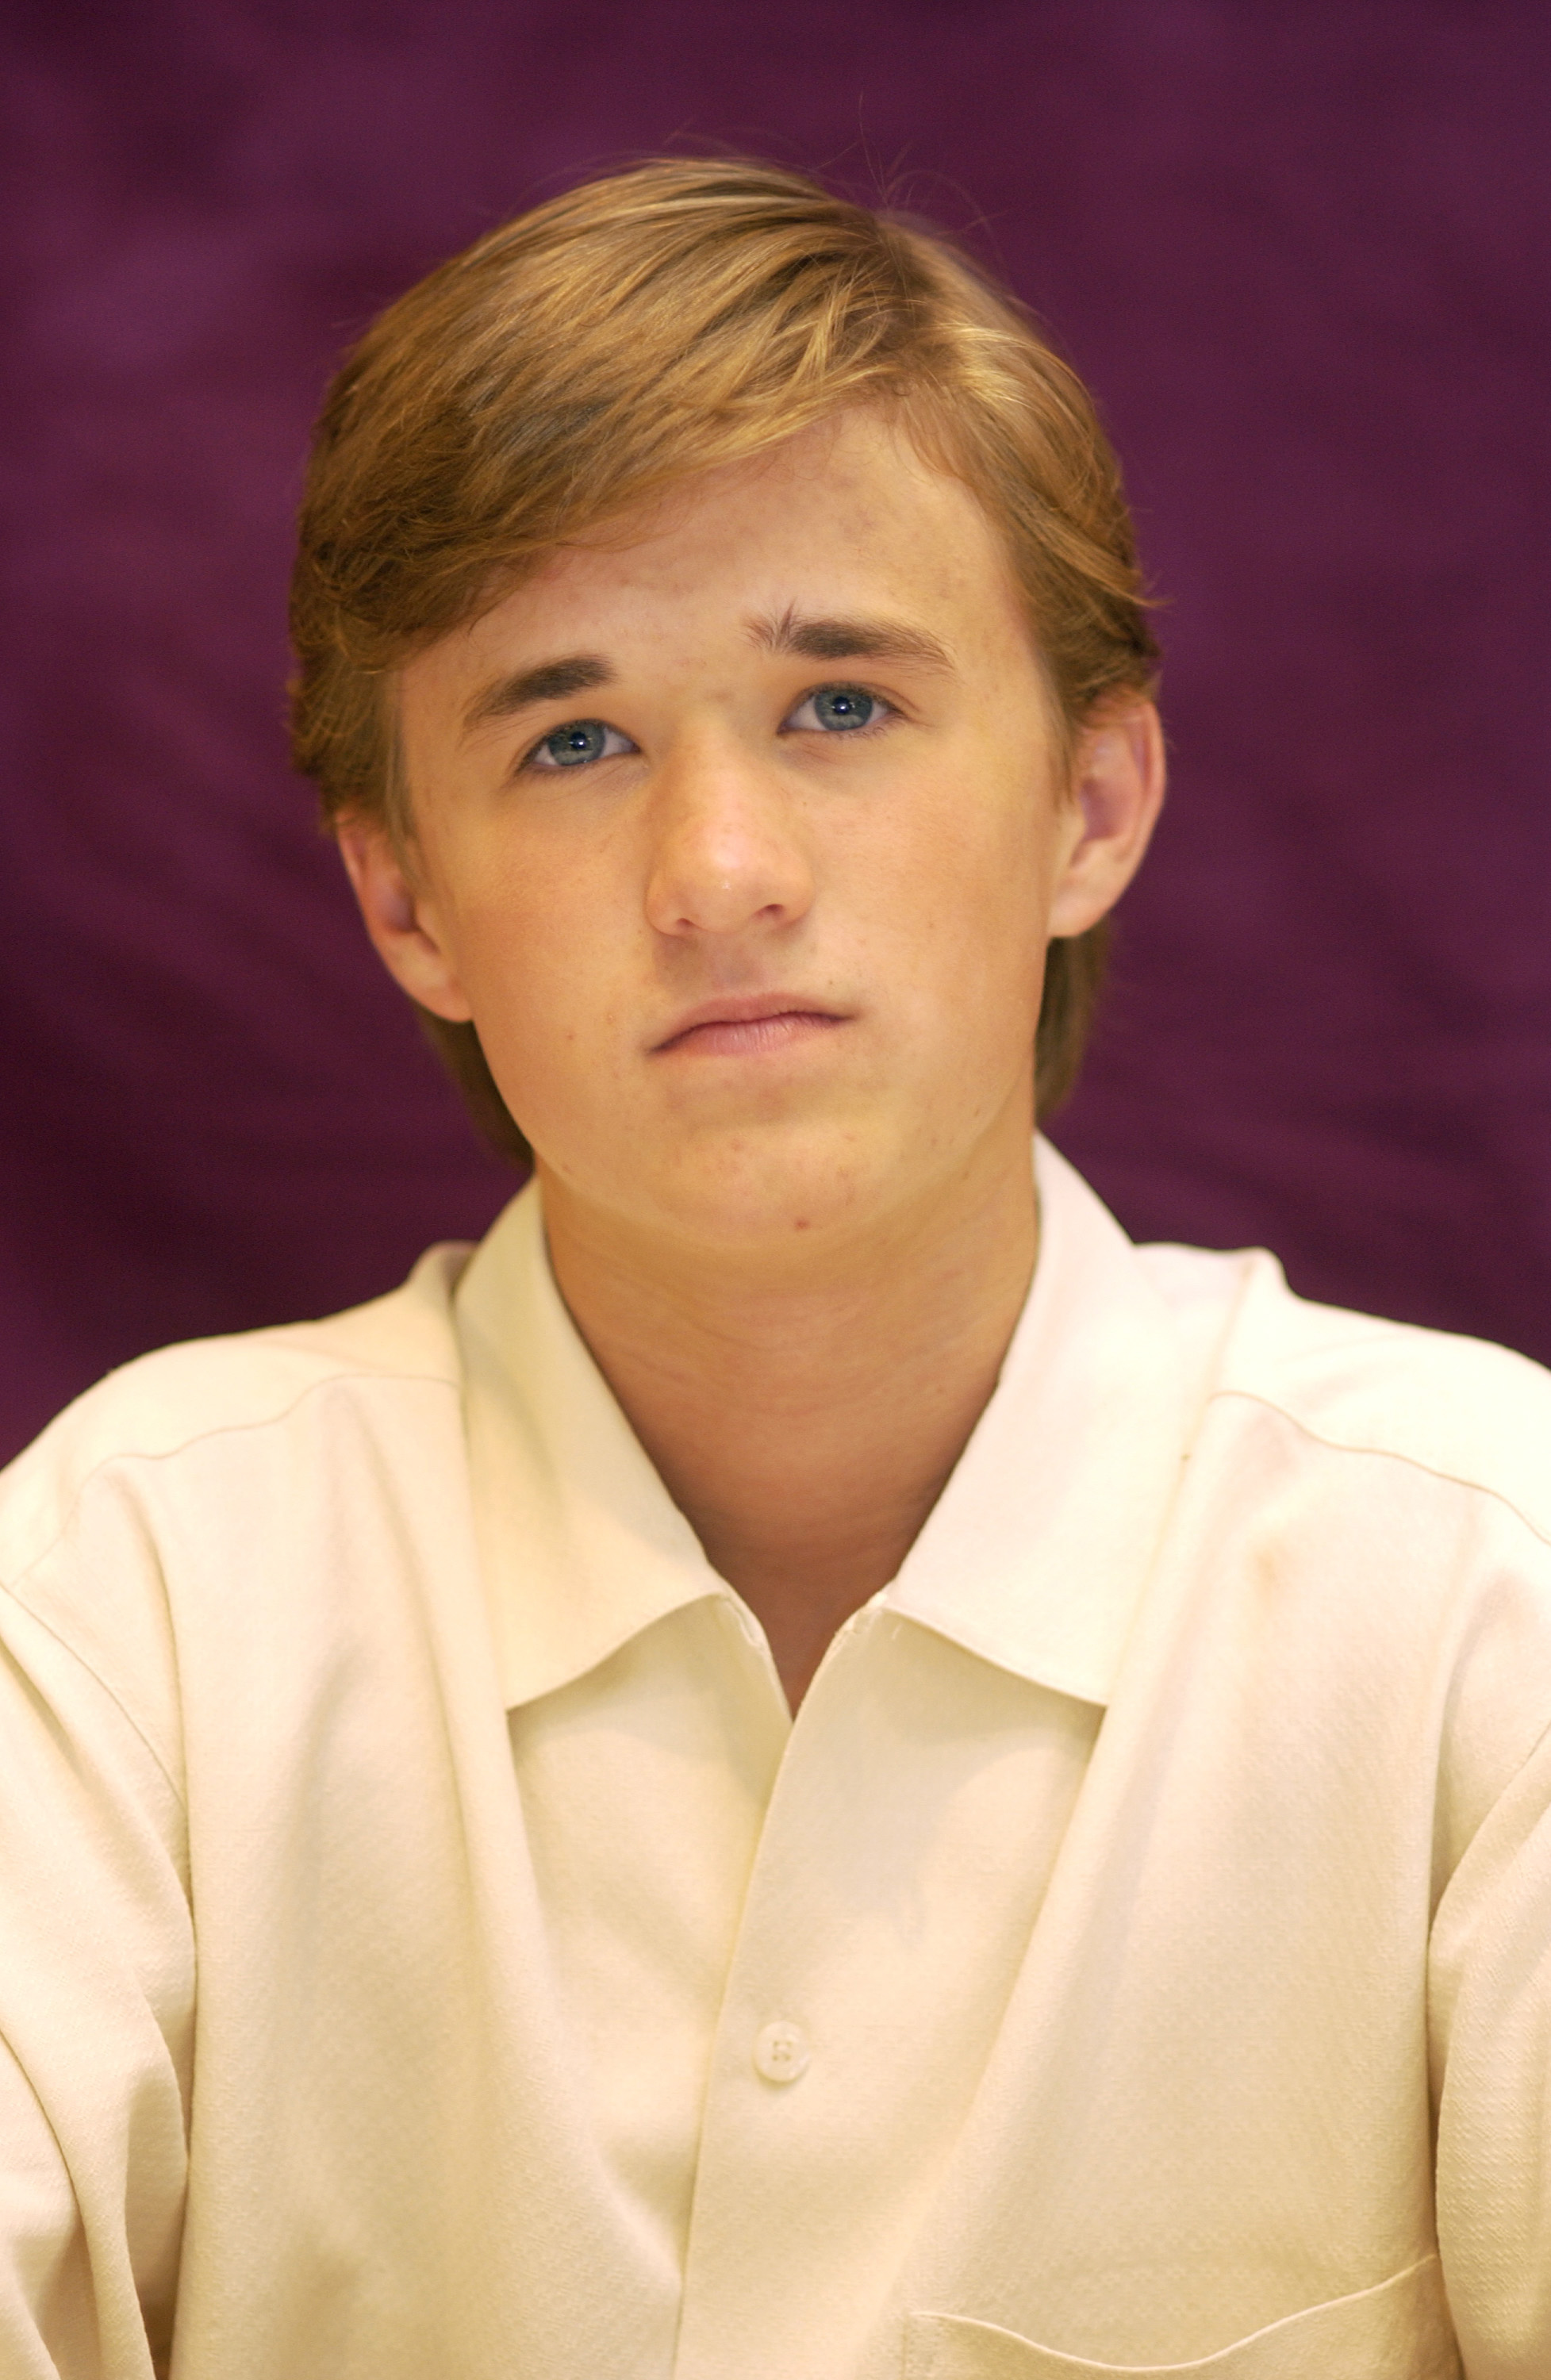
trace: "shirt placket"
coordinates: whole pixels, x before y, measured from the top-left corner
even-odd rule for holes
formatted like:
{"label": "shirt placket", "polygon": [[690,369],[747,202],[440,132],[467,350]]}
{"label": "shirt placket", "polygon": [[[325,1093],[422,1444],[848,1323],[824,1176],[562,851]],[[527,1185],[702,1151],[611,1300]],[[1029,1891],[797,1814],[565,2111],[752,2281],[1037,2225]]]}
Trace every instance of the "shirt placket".
{"label": "shirt placket", "polygon": [[[898,2265],[921,2223],[989,2049],[1038,1904],[1067,1799],[1031,1750],[1041,1691],[875,1606],[856,1614],[831,1648],[798,1715],[762,1831],[710,2060],[685,2271],[674,2380],[799,2380],[871,2371],[869,2341]],[[903,1676],[919,1713],[929,1670],[959,1719],[929,1744],[923,1778],[908,1716],[891,1728],[890,1693]],[[1079,1729],[1062,1779],[1080,1775],[1084,1748]]]}

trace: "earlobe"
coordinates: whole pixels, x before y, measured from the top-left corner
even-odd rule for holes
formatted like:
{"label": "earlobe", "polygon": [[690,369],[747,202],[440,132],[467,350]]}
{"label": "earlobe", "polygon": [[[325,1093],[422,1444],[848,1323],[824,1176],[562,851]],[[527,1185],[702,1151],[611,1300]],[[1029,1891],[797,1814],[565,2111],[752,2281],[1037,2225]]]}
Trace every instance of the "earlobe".
{"label": "earlobe", "polygon": [[1162,730],[1154,704],[1133,700],[1109,710],[1085,732],[1077,755],[1073,792],[1077,826],[1053,891],[1049,931],[1055,937],[1083,933],[1106,915],[1132,880],[1145,855],[1162,804],[1166,773]]}
{"label": "earlobe", "polygon": [[380,957],[401,987],[422,1007],[452,1022],[467,1022],[473,1013],[460,984],[431,897],[414,879],[408,863],[382,825],[355,818],[340,822],[337,833],[340,853],[368,932]]}

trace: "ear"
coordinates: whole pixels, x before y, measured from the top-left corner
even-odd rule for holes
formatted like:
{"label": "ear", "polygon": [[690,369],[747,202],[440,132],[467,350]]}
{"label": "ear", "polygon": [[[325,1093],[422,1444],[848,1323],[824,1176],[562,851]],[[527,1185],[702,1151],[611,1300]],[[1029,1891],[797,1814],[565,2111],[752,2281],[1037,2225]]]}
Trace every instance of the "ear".
{"label": "ear", "polygon": [[473,1012],[464,993],[434,897],[418,879],[410,856],[402,851],[381,823],[357,818],[342,820],[336,832],[341,855],[370,939],[390,973],[418,1004],[452,1022],[468,1021]]}
{"label": "ear", "polygon": [[1166,765],[1162,732],[1156,707],[1150,701],[1132,700],[1107,708],[1083,733],[1074,759],[1070,821],[1064,856],[1053,887],[1049,931],[1054,938],[1082,934],[1108,912],[1129,884],[1145,852],[1165,795]]}

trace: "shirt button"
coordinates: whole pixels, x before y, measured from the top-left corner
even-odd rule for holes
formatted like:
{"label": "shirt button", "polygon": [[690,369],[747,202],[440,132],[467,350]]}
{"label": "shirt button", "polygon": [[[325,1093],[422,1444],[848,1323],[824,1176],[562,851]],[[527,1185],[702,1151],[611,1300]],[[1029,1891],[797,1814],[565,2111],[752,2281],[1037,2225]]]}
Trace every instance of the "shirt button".
{"label": "shirt button", "polygon": [[802,2075],[808,2066],[810,2054],[806,2037],[800,2028],[787,2022],[775,2022],[765,2026],[757,2036],[754,2051],[754,2062],[759,2073],[772,2083],[783,2084],[793,2082]]}

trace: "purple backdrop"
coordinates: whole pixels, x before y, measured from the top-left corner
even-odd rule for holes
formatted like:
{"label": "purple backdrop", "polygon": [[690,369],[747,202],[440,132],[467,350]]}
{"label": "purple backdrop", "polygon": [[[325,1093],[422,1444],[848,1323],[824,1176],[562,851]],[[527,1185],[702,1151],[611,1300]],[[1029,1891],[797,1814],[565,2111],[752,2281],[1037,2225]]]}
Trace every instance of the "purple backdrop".
{"label": "purple backdrop", "polygon": [[363,941],[283,752],[280,692],[288,527],[309,423],[331,359],[378,304],[486,225],[600,164],[676,140],[733,142],[877,185],[975,235],[1051,324],[1099,391],[1126,463],[1163,614],[1175,797],[1148,876],[1125,906],[1120,982],[1086,1083],[1057,1135],[1139,1233],[1277,1247],[1303,1291],[1498,1337],[1551,1358],[1551,835],[1545,661],[1551,14],[1542,4],[1197,0],[908,0],[459,1],[143,0],[135,9],[11,1],[5,10],[5,265],[17,330],[2,407],[7,492],[4,841],[0,1442],[11,1447],[110,1362],[164,1339],[326,1309],[389,1285],[430,1238],[478,1232],[510,1184],[478,1150]]}

